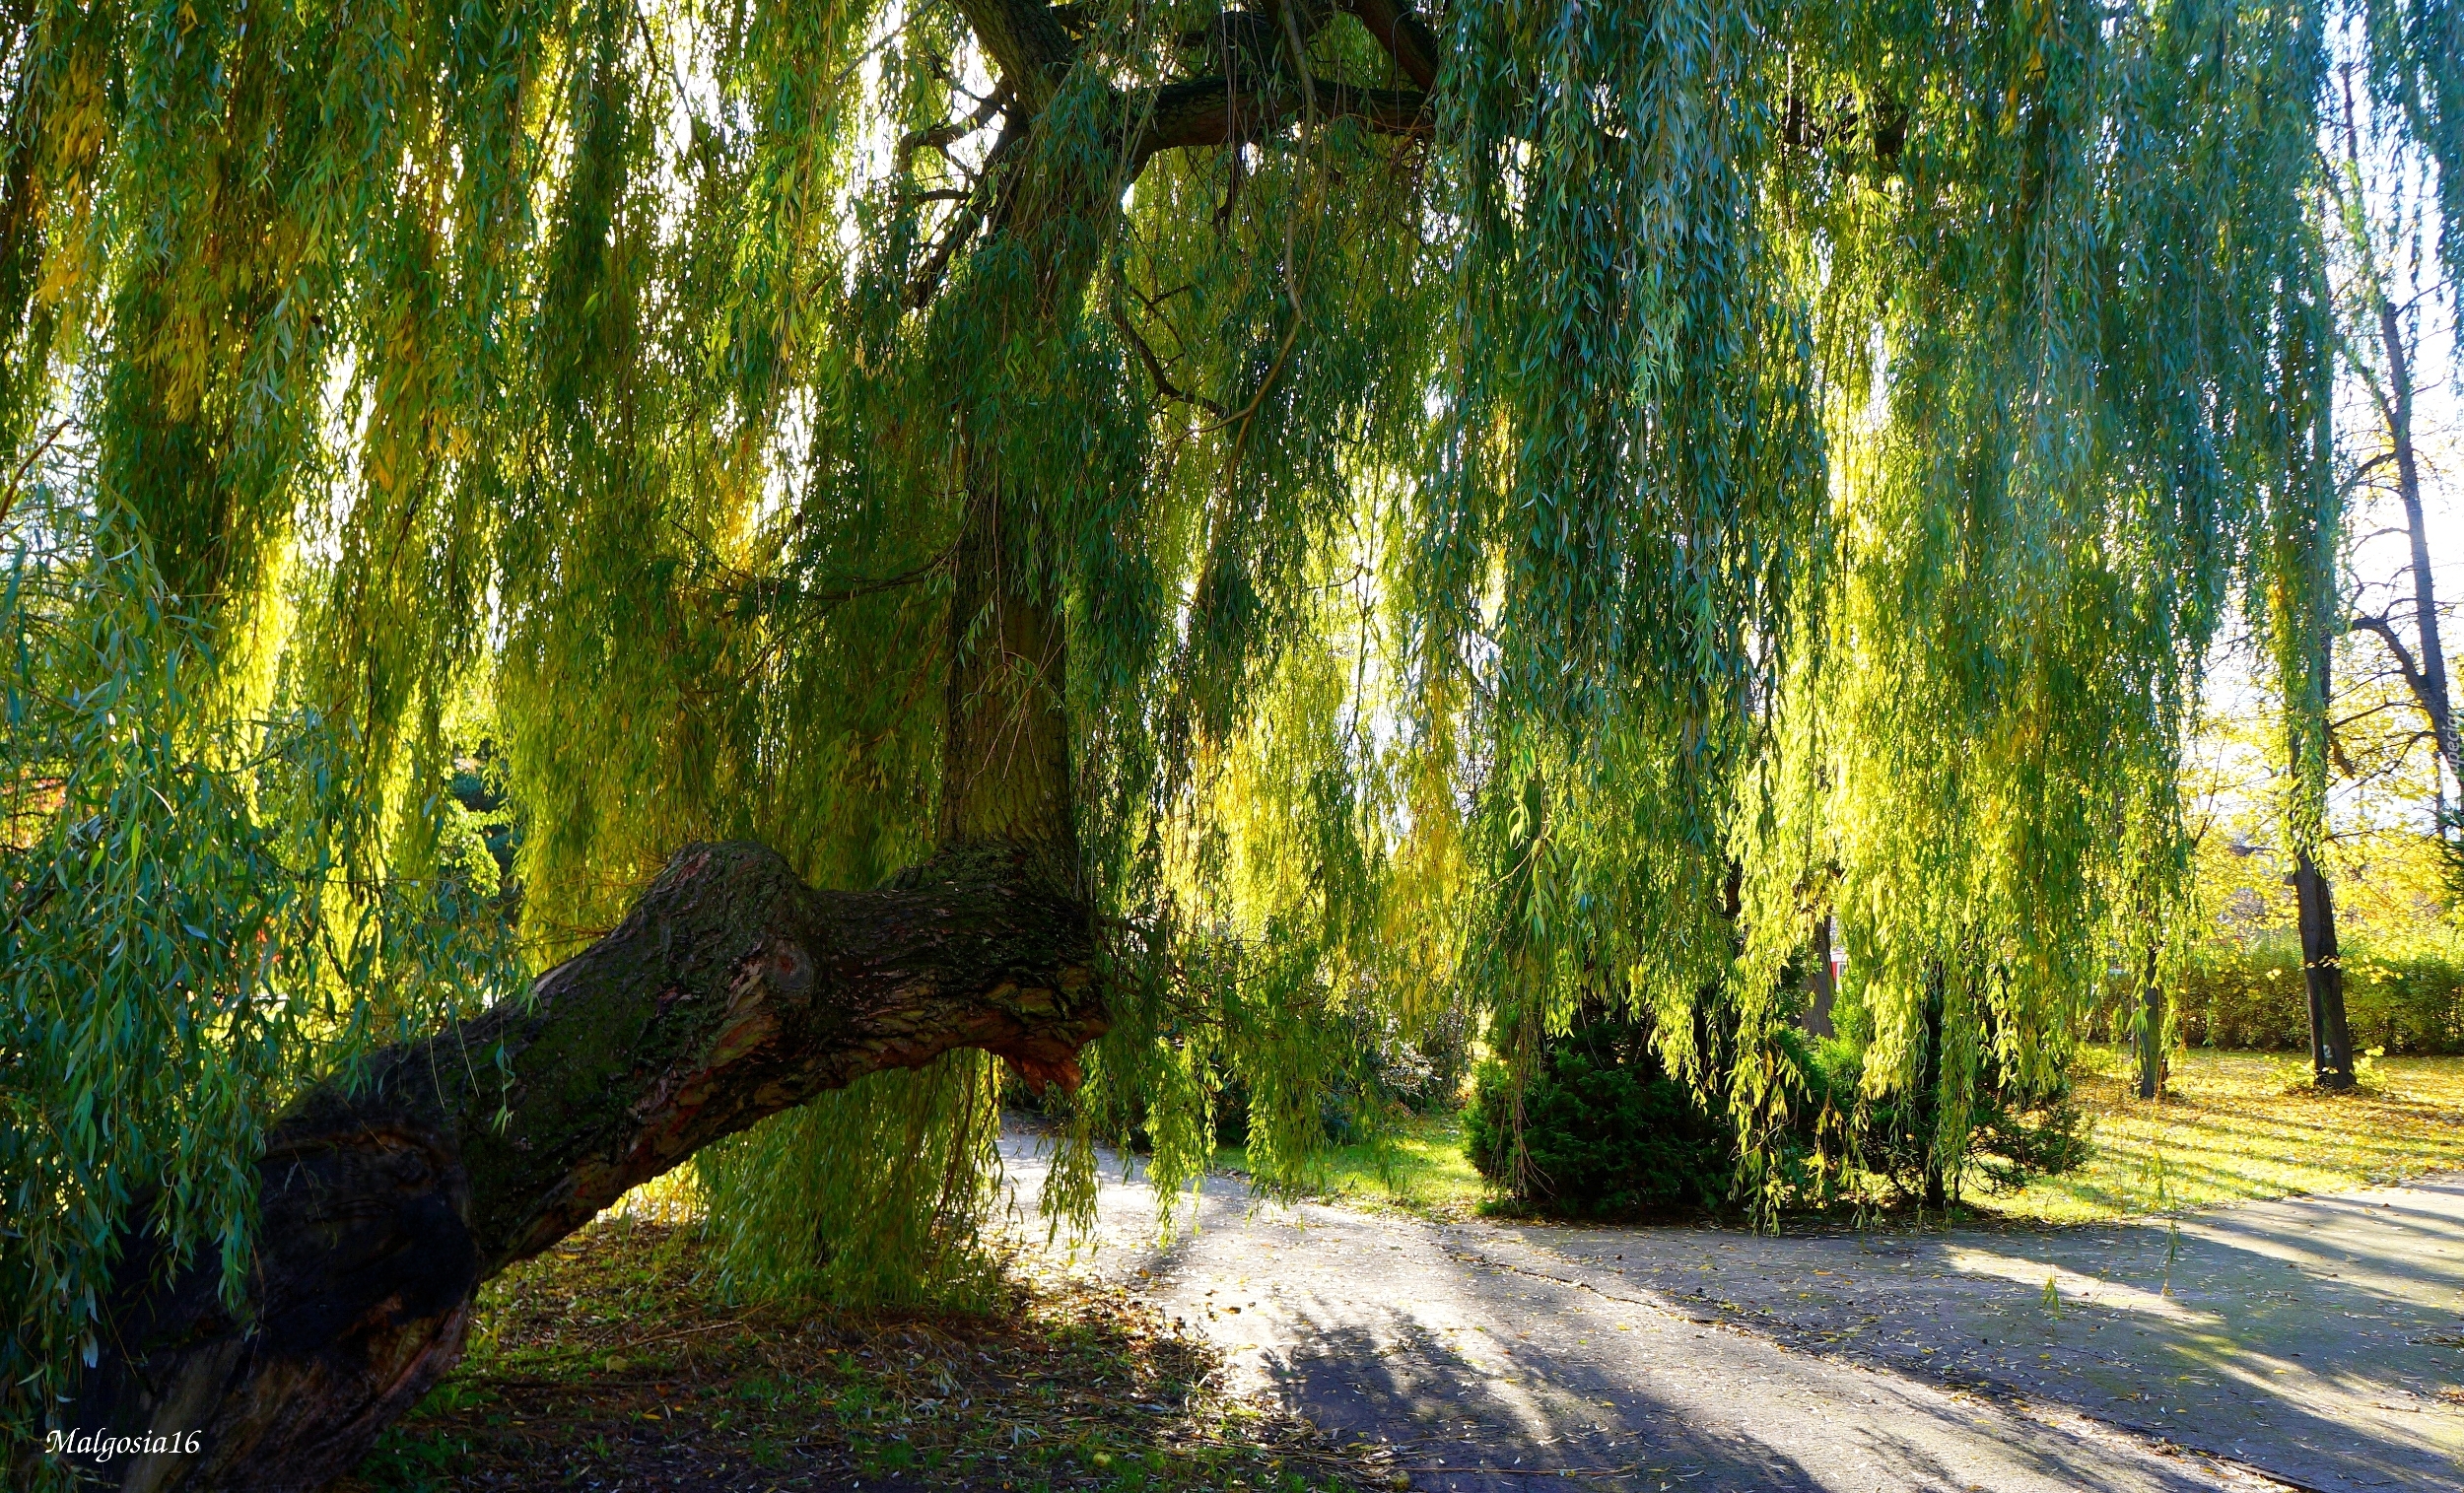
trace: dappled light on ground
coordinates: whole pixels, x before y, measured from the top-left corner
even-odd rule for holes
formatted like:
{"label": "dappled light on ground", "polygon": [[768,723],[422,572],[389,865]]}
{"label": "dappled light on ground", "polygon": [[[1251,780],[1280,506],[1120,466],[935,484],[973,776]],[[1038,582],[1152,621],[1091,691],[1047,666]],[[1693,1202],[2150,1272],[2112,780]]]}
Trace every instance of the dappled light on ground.
{"label": "dappled light on ground", "polygon": [[1524,1226],[1501,1232],[1550,1260],[1553,1272],[1597,1289],[1647,1295],[1790,1347],[2039,1409],[2056,1406],[2111,1427],[2205,1452],[2316,1490],[2464,1486],[2464,1386],[2454,1350],[2464,1343],[2464,1181],[2449,1177],[2398,1188],[2262,1202],[2200,1213],[2054,1229],[1890,1227],[1765,1236],[1706,1228],[1586,1229]]}
{"label": "dappled light on ground", "polygon": [[[1905,1364],[1862,1363],[1802,1351],[1670,1281],[1628,1277],[1626,1255],[1659,1247],[1726,1255],[1758,1279],[1799,1285],[1809,1271],[1750,1252],[1785,1242],[1700,1229],[1588,1230],[1432,1222],[1390,1210],[1255,1204],[1232,1180],[1210,1179],[1194,1228],[1159,1243],[1151,1196],[1107,1168],[1092,1268],[1213,1339],[1238,1384],[1260,1384],[1342,1444],[1375,1446],[1418,1487],[1444,1493],[1529,1493],[1535,1472],[1597,1488],[1889,1493],[1984,1488],[2000,1493],[2186,1493],[2190,1490],[2274,1487],[2229,1467],[2092,1423],[2057,1400],[2036,1404],[1944,1381],[1921,1356]],[[1012,1134],[1004,1142],[1023,1195],[1043,1170],[1034,1135]],[[1677,1273],[1696,1280],[1690,1255]]]}
{"label": "dappled light on ground", "polygon": [[1191,1493],[1227,1489],[1303,1493],[1360,1486],[1358,1463],[1293,1421],[1212,1391],[1220,1350],[1115,1289],[1053,1275],[1019,1280],[1016,1298],[991,1313],[827,1311],[815,1305],[730,1303],[712,1290],[709,1251],[689,1230],[619,1214],[604,1218],[484,1287],[464,1363],[392,1431],[338,1493],[420,1493],[448,1489],[659,1490],[663,1493],[1017,1490],[1021,1493]]}
{"label": "dappled light on ground", "polygon": [[2329,1096],[2309,1089],[2306,1059],[2298,1055],[2192,1050],[2176,1056],[2166,1099],[2153,1103],[2137,1100],[2126,1063],[2102,1049],[2084,1052],[2076,1076],[2076,1095],[2092,1120],[2093,1155],[2084,1167],[2063,1176],[2035,1179],[2020,1192],[1997,1196],[1971,1190],[1965,1199],[1989,1216],[2017,1222],[2073,1223],[2393,1183],[2464,1165],[2464,1057],[2374,1058],[2358,1093]]}

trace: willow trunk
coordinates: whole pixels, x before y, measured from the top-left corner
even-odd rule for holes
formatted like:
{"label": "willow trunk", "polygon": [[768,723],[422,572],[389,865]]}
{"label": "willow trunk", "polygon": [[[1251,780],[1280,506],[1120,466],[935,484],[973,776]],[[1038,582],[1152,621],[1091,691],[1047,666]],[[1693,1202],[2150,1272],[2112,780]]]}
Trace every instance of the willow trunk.
{"label": "willow trunk", "polygon": [[[142,1227],[127,1234],[98,1360],[85,1376],[69,1423],[115,1437],[197,1433],[194,1454],[124,1457],[85,1470],[124,1493],[169,1489],[315,1490],[343,1473],[458,1360],[480,1283],[543,1250],[701,1147],[872,1071],[919,1066],[957,1047],[994,1052],[1036,1083],[1075,1083],[1077,1050],[1107,1027],[1091,919],[1080,895],[1064,689],[1064,619],[1008,476],[975,455],[954,555],[937,853],[876,892],[817,892],[759,845],[695,845],[678,853],[616,930],[511,1001],[427,1041],[380,1051],[362,1073],[318,1088],[273,1124],[258,1171],[260,1227],[242,1301],[225,1304],[217,1258],[168,1259]],[[1039,335],[1071,295],[1060,284],[1014,335]]]}
{"label": "willow trunk", "polygon": [[2154,1101],[2163,1094],[2165,1083],[2165,992],[2159,977],[2158,949],[2153,942],[2148,946],[2134,1023],[2138,1076],[2137,1096],[2144,1101]]}

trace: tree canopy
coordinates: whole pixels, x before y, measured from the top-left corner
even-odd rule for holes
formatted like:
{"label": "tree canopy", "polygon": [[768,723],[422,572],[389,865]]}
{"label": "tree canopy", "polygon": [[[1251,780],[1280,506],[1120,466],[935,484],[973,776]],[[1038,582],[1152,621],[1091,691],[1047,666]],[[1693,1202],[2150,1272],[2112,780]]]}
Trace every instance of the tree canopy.
{"label": "tree canopy", "polygon": [[[9,1421],[28,1429],[95,1339],[114,1240],[141,1205],[167,1239],[243,1259],[262,1125],[308,1081],[501,998],[609,926],[681,845],[758,840],[818,888],[872,889],[920,862],[995,848],[1082,911],[1102,944],[1109,1033],[1084,1053],[1079,1128],[1143,1126],[1167,1188],[1203,1163],[1215,1085],[1246,1084],[1261,1176],[1298,1176],[1356,1034],[1509,1008],[1535,1033],[1590,996],[1647,1012],[1666,1061],[1729,1109],[1751,1158],[1789,1110],[1790,960],[1832,913],[1876,1013],[1868,1085],[1937,1084],[1946,1149],[1986,1068],[2049,1084],[2110,961],[2169,944],[2187,862],[2175,773],[2208,641],[2237,605],[2272,639],[2316,834],[2321,631],[2333,613],[2332,328],[2322,129],[2341,68],[2435,182],[2448,264],[2464,260],[2464,10],[2449,0],[2032,0],[1980,4],[1324,0],[456,0],[24,4],[9,11],[0,222],[0,536],[7,540],[0,1166]],[[800,1265],[886,1290],[985,1207],[993,1060],[968,1052],[856,1085],[705,1154],[704,1178],[753,1271],[821,1216],[855,1243]],[[496,780],[521,819],[513,898],[490,882],[445,785],[459,762]]]}

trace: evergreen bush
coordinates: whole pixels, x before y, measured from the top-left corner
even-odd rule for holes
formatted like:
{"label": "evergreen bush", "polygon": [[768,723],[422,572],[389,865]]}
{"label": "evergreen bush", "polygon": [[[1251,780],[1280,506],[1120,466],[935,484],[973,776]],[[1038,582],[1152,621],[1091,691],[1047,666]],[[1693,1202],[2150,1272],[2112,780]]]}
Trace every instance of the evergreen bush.
{"label": "evergreen bush", "polygon": [[1480,1174],[1503,1187],[1518,1203],[1554,1216],[1599,1220],[1629,1218],[1715,1206],[1726,1198],[1738,1160],[1733,1130],[1699,1104],[1685,1084],[1667,1073],[1649,1045],[1649,1026],[1595,1004],[1586,1004],[1567,1035],[1543,1042],[1539,1062],[1521,1095],[1523,1167],[1515,1166],[1512,1074],[1494,1057],[1480,1064],[1465,1125],[1467,1151]]}
{"label": "evergreen bush", "polygon": [[[1689,1086],[1668,1072],[1651,1046],[1649,1024],[1587,1002],[1565,1036],[1545,1039],[1522,1095],[1524,1166],[1515,1168],[1511,1072],[1495,1057],[1481,1064],[1465,1121],[1466,1149],[1478,1171],[1506,1191],[1510,1205],[1550,1216],[1593,1221],[1641,1218],[1721,1206],[1730,1200],[1740,1159],[1730,1122]],[[1936,1097],[1927,1089],[1875,1100],[1864,1093],[1865,1045],[1853,1034],[1814,1040],[1791,1029],[1778,1034],[1790,1100],[1788,1124],[1773,1143],[1782,1207],[1818,1207],[1838,1201],[1843,1175],[1837,1161],[1852,1159],[1860,1192],[1879,1200],[1923,1197],[1937,1130]],[[2064,1173],[2090,1153],[2084,1118],[2062,1087],[2048,1093],[2024,1093],[1990,1061],[1972,1101],[1963,1156],[1944,1179],[1952,1197],[1970,1183],[1992,1191],[2016,1190],[2031,1176]],[[1517,1033],[1511,1021],[1500,1023],[1496,1047],[1511,1052]]]}

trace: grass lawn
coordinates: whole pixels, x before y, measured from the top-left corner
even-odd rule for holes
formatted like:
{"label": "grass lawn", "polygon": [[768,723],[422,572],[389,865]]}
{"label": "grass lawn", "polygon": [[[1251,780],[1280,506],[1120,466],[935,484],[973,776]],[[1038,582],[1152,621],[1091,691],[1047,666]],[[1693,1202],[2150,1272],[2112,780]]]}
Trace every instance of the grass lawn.
{"label": "grass lawn", "polygon": [[[1399,1207],[1430,1217],[1469,1216],[1487,1194],[1483,1182],[1465,1153],[1460,1113],[1437,1113],[1407,1117],[1385,1146],[1367,1143],[1339,1147],[1332,1154],[1314,1190],[1329,1198],[1359,1205]],[[1217,1168],[1246,1176],[1248,1163],[1246,1147],[1223,1147],[1216,1153]]]}
{"label": "grass lawn", "polygon": [[2102,1049],[2088,1052],[2075,1073],[2075,1094],[2093,1121],[2094,1153],[2087,1165],[2066,1176],[2036,1179],[2019,1193],[1999,1197],[1969,1194],[1979,1214],[2015,1222],[2075,1223],[2397,1182],[2438,1170],[2464,1168],[2464,1057],[2375,1058],[2356,1094],[2322,1095],[2309,1088],[2306,1055],[2193,1050],[2176,1055],[2166,1098],[2153,1103],[2137,1100],[2128,1059]]}
{"label": "grass lawn", "polygon": [[812,1306],[744,1308],[715,1299],[690,1227],[606,1217],[484,1287],[464,1362],[384,1437],[338,1493],[424,1493],[428,1490],[656,1489],[663,1493],[835,1492],[856,1486],[885,1493],[1196,1493],[1196,1489],[1313,1493],[1386,1485],[1389,1476],[1266,1406],[1235,1401],[1208,1387],[1219,1353],[1123,1294],[1070,1281],[1019,1282],[1006,1309],[982,1315],[918,1312],[832,1313]]}
{"label": "grass lawn", "polygon": [[[1964,1200],[1982,1220],[2039,1224],[2090,1223],[2126,1216],[2364,1187],[2464,1166],[2464,1057],[2382,1058],[2371,1061],[2360,1092],[2334,1097],[2311,1090],[2304,1055],[2192,1050],[2176,1055],[2166,1099],[2153,1104],[2137,1100],[2128,1058],[2101,1048],[2082,1054],[2074,1092],[2091,1120],[2092,1159],[2071,1175],[2036,1179],[2021,1192],[1996,1197],[1971,1188]],[[1464,1217],[1489,1194],[1463,1152],[1459,1114],[1411,1117],[1385,1153],[1368,1144],[1342,1147],[1331,1157],[1319,1192],[1355,1205],[1397,1206],[1429,1216]],[[1246,1151],[1233,1146],[1218,1152],[1218,1167],[1246,1173]]]}

